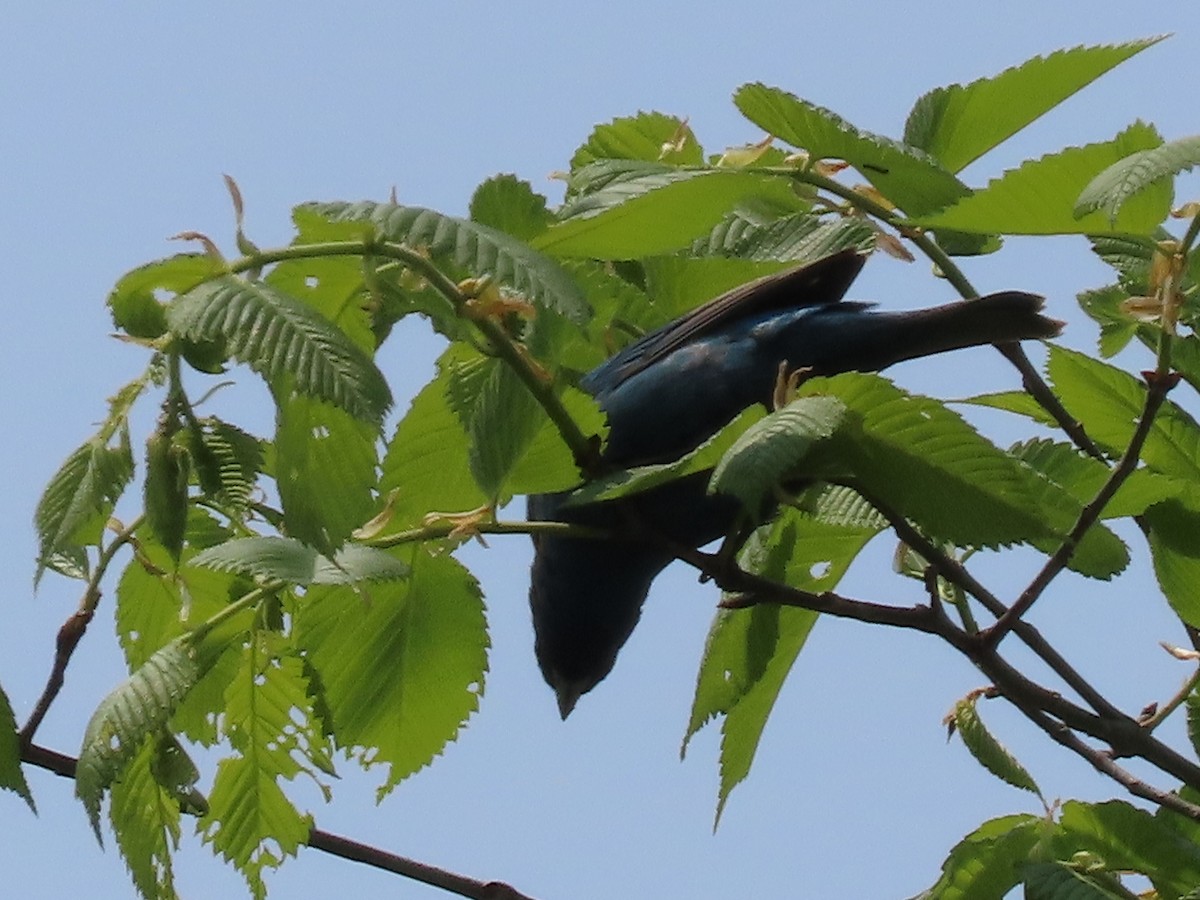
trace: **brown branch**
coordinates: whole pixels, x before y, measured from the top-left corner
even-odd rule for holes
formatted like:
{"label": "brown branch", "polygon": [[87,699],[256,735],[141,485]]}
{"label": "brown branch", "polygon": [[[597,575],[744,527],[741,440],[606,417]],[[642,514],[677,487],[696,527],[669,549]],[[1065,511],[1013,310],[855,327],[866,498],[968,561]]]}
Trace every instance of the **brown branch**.
{"label": "brown branch", "polygon": [[1105,507],[1119,488],[1137,467],[1142,449],[1149,434],[1156,416],[1169,391],[1177,381],[1176,377],[1147,373],[1148,388],[1143,409],[1134,432],[1123,455],[1093,499],[1083,507],[1075,523],[1054,553],[1014,603],[991,628],[984,632],[984,639],[997,645],[1031,607],[1053,580],[1066,567],[1087,531],[1097,522]]}
{"label": "brown branch", "polygon": [[1022,378],[1022,386],[1055,421],[1077,447],[1089,455],[1102,461],[1107,461],[1103,452],[1087,434],[1083,426],[1069,414],[1057,396],[1049,387],[1030,361],[1021,344],[1014,342],[994,345],[1000,352],[1018,371]]}
{"label": "brown branch", "polygon": [[[502,882],[483,882],[401,856],[313,827],[306,842],[308,847],[347,860],[362,863],[412,879],[473,900],[534,900],[529,896]],[[44,747],[30,743],[22,747],[21,760],[61,776],[74,779],[78,759]]]}

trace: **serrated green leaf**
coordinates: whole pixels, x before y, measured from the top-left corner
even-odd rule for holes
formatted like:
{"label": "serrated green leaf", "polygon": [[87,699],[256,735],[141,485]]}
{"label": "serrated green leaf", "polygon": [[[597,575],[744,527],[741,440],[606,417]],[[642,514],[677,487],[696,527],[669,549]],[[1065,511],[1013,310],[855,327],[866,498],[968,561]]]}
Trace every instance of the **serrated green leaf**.
{"label": "serrated green leaf", "polygon": [[1186,697],[1186,724],[1188,737],[1196,753],[1200,755],[1200,691],[1194,688]]}
{"label": "serrated green leaf", "polygon": [[650,301],[635,322],[644,333],[661,326],[727,291],[766,275],[773,274],[789,267],[785,262],[719,257],[693,257],[678,255],[651,257],[641,262],[645,277],[645,289]]}
{"label": "serrated green leaf", "polygon": [[411,552],[412,576],[405,582],[389,582],[371,587],[369,603],[346,587],[312,587],[296,611],[296,640],[320,677],[338,746],[354,752],[365,764],[384,763],[389,770],[379,795],[385,794],[402,780],[431,762],[458,733],[466,719],[477,707],[486,674],[488,642],[481,593],[472,575],[450,556],[432,556],[420,549]]}
{"label": "serrated green leaf", "polygon": [[917,101],[905,124],[904,141],[929,153],[951,172],[957,172],[1034,121],[1115,66],[1162,39],[1155,37],[1116,45],[1081,46],[1057,51],[1045,57],[1035,57],[994,76],[977,80],[965,86],[957,84],[934,89]]}
{"label": "serrated green leaf", "polygon": [[[1090,503],[1111,475],[1111,470],[1101,462],[1082,453],[1071,444],[1040,439],[1028,441],[1011,448],[1010,452],[1064,488],[1081,503]],[[1102,519],[1141,515],[1148,507],[1177,495],[1179,488],[1171,479],[1146,469],[1136,469],[1123,483],[1101,513]]]}
{"label": "serrated green leaf", "polygon": [[[540,427],[529,441],[523,453],[512,467],[505,481],[505,490],[515,495],[555,492],[571,488],[578,483],[580,475],[578,465],[556,426],[539,406]],[[567,386],[560,389],[558,398],[584,435],[594,435],[602,442],[607,434],[606,420],[594,397],[579,389]]]}
{"label": "serrated green leaf", "polygon": [[1063,804],[1059,825],[1064,834],[1060,841],[1075,851],[1088,851],[1103,859],[1109,871],[1131,871],[1145,874],[1163,896],[1178,896],[1200,885],[1200,847],[1149,813],[1123,801],[1113,800],[1101,803],[1067,802]]}
{"label": "serrated green leaf", "polygon": [[1081,309],[1100,326],[1100,334],[1098,346],[1101,356],[1108,358],[1123,350],[1138,333],[1140,324],[1122,308],[1122,304],[1130,297],[1129,292],[1117,284],[1109,287],[1081,292],[1077,297]]}
{"label": "serrated green leaf", "polygon": [[552,260],[515,238],[487,225],[443,215],[428,209],[390,204],[360,202],[307,204],[298,208],[297,213],[317,215],[334,223],[355,222],[372,228],[385,238],[414,247],[426,248],[435,258],[444,257],[476,276],[486,275],[526,295],[532,302],[552,308],[572,321],[583,324],[591,314],[578,288],[565,270]]}
{"label": "serrated green leaf", "polygon": [[1146,511],[1144,519],[1151,530],[1148,537],[1155,574],[1160,587],[1171,607],[1183,621],[1194,627],[1200,627],[1200,513],[1176,500],[1170,500],[1153,506]]}
{"label": "serrated green leaf", "polygon": [[205,662],[186,637],[167,644],[156,652],[122,684],[111,692],[98,706],[86,727],[76,772],[76,795],[83,803],[96,836],[100,839],[99,816],[103,795],[121,775],[149,736],[158,733],[166,724],[174,710],[205,672]]}
{"label": "serrated green leaf", "polygon": [[1056,421],[1031,395],[1023,391],[1004,391],[964,398],[955,402],[1002,410],[1024,416],[1049,427],[1057,427]]}
{"label": "serrated green leaf", "polygon": [[987,186],[944,210],[919,217],[915,224],[934,229],[949,228],[964,232],[983,233],[1045,235],[1051,234],[1152,233],[1168,214],[1171,202],[1170,186],[1165,184],[1148,189],[1125,205],[1115,223],[1111,223],[1099,212],[1076,218],[1074,211],[1076,199],[1089,181],[1106,167],[1134,152],[1159,146],[1161,139],[1154,127],[1138,122],[1128,128],[1111,141],[1070,148],[1027,162],[991,181]]}
{"label": "serrated green leaf", "polygon": [[489,501],[470,473],[467,442],[464,429],[450,402],[448,390],[458,367],[473,355],[474,351],[461,346],[450,346],[438,361],[439,374],[417,394],[388,444],[382,464],[380,492],[391,499],[378,528],[379,533],[388,533],[418,524],[431,511],[452,512],[475,509]]}
{"label": "serrated green leaf", "polygon": [[139,894],[147,900],[175,897],[172,857],[179,845],[181,804],[176,794],[156,778],[156,763],[166,747],[176,744],[157,735],[149,735],[112,787],[109,817],[119,849]]}
{"label": "serrated green leaf", "polygon": [[34,519],[39,541],[38,563],[34,581],[36,585],[45,569],[56,556],[82,553],[82,547],[97,543],[102,530],[116,503],[133,476],[133,458],[127,430],[121,427],[116,445],[110,445],[101,432],[73,452],[51,479],[39,500]]}
{"label": "serrated green leaf", "polygon": [[998,778],[1014,787],[1042,796],[1039,788],[1030,774],[990,733],[978,715],[975,698],[958,700],[954,710],[953,719],[956,732],[972,755],[981,765]]}
{"label": "serrated green leaf", "polygon": [[174,440],[180,423],[165,407],[158,424],[146,442],[146,468],[143,486],[143,495],[146,523],[163,547],[167,549],[177,564],[182,550],[188,516],[190,461],[186,449]]}
{"label": "serrated green leaf", "polygon": [[544,411],[510,366],[498,360],[489,360],[486,365],[487,374],[468,401],[465,418],[469,443],[468,460],[472,474],[483,493],[490,498],[504,497],[506,483],[511,472],[545,421]]}
{"label": "serrated green leaf", "polygon": [[322,556],[313,548],[292,538],[269,536],[234,539],[202,551],[189,561],[192,566],[303,585],[316,584],[348,584],[366,581],[392,580],[407,577],[408,569],[403,562],[385,551],[357,544],[347,544],[340,549],[332,561]]}
{"label": "serrated green leaf", "polygon": [[160,337],[167,331],[166,309],[167,301],[177,295],[188,292],[206,280],[217,276],[225,270],[225,264],[209,255],[202,253],[176,255],[141,266],[123,275],[114,287],[107,300],[115,327],[136,338],[153,339]]}
{"label": "serrated green leaf", "polygon": [[[1144,407],[1146,392],[1145,385],[1124,371],[1080,353],[1051,345],[1047,368],[1053,387],[1070,414],[1082,423],[1093,440],[1117,455],[1124,452]],[[1200,484],[1200,425],[1182,408],[1167,399],[1162,406],[1149,431],[1141,456],[1150,468],[1186,483]]]}
{"label": "serrated green leaf", "polygon": [[831,219],[806,213],[797,213],[780,217],[766,217],[754,214],[744,206],[727,216],[707,235],[692,242],[691,253],[702,256],[713,255],[763,261],[773,261],[797,265],[813,262],[844,249],[854,248],[865,251],[874,246],[876,233],[867,221],[858,217],[840,217]]}
{"label": "serrated green leaf", "polygon": [[287,382],[290,388],[310,397],[324,400],[377,427],[392,401],[387,383],[368,355],[337,326],[308,305],[262,282],[247,282],[231,275],[207,282],[177,299],[168,309],[168,322],[173,332],[193,340],[223,340],[231,356],[247,364],[274,386]]}
{"label": "serrated green leaf", "polygon": [[[634,116],[618,118],[595,127],[585,143],[576,150],[571,159],[570,167],[572,171],[577,171],[597,161],[609,159],[623,159],[655,162],[660,161],[680,165],[698,165],[703,163],[703,151],[685,120],[656,112],[641,112]],[[675,150],[674,142],[679,142],[679,148]],[[683,141],[677,141],[682,133]]]}
{"label": "serrated green leaf", "polygon": [[[747,776],[769,715],[783,683],[815,623],[817,614],[807,610],[763,603],[748,609],[719,611],[710,631],[698,676],[695,696],[681,752],[685,753],[690,738],[709,721],[723,716],[720,761],[720,785],[714,827],[720,818],[731,791]],[[739,564],[746,569],[805,590],[818,591],[833,589],[862,547],[878,530],[874,528],[847,528],[817,522],[790,508],[754,534],[739,556]]]}
{"label": "serrated green leaf", "polygon": [[1032,862],[1022,868],[1025,900],[1129,900],[1129,891],[1123,890],[1115,877],[1104,872],[1086,872],[1065,863],[1057,862]]}
{"label": "serrated green leaf", "polygon": [[1114,225],[1122,208],[1129,200],[1149,187],[1200,164],[1200,135],[1170,142],[1148,150],[1137,151],[1114,163],[1095,176],[1080,192],[1075,207],[1075,216],[1083,216],[1094,211],[1100,211],[1106,215],[1110,225]]}
{"label": "serrated green leaf", "polygon": [[376,431],[374,426],[354,419],[340,408],[306,396],[294,395],[277,398],[277,427],[275,439],[275,478],[283,508],[285,526],[288,534],[316,547],[328,555],[333,553],[355,529],[370,518],[375,508],[374,488],[377,480]]}
{"label": "serrated green leaf", "polygon": [[277,642],[269,635],[260,633],[226,692],[225,721],[229,739],[238,755],[219,762],[207,812],[197,825],[202,837],[242,873],[256,899],[267,896],[262,876],[263,868],[276,868],[306,842],[313,826],[311,816],[299,813],[278,784],[303,772],[312,773],[302,761],[309,751],[309,744],[322,744],[326,741],[312,723],[310,691],[301,660],[294,654],[278,652]]}
{"label": "serrated green leaf", "polygon": [[747,510],[759,509],[764,497],[800,466],[814,444],[833,435],[845,417],[846,408],[838,398],[818,395],[798,398],[754,424],[739,436],[715,467],[708,492],[729,494],[738,498]]}
{"label": "serrated green leaf", "polygon": [[850,163],[885,196],[910,215],[919,215],[941,209],[970,194],[970,190],[923,151],[880,136],[861,131],[833,113],[784,91],[759,83],[742,85],[735,93],[734,101],[740,111],[759,127],[792,145],[807,150],[814,159],[839,159]]}
{"label": "serrated green leaf", "polygon": [[1048,823],[1040,817],[1029,815],[1011,815],[987,821],[957,844],[943,863],[941,877],[922,897],[939,900],[990,900],[1006,896],[1011,889],[1020,883],[1020,865],[1030,857]]}
{"label": "serrated green leaf", "polygon": [[784,204],[793,197],[786,179],[731,169],[676,169],[658,166],[642,166],[573,201],[562,210],[564,219],[534,240],[535,247],[556,256],[622,260],[640,258],[681,250],[714,227],[736,205],[758,197]]}
{"label": "serrated green leaf", "polygon": [[371,312],[375,305],[366,285],[366,264],[363,259],[353,256],[314,256],[284,260],[272,267],[262,280],[272,288],[314,310],[334,325],[355,345],[369,355],[377,346]]}
{"label": "serrated green leaf", "polygon": [[5,789],[15,792],[24,799],[34,813],[38,812],[21,767],[21,755],[18,728],[10,702],[4,690],[0,687],[0,789]]}
{"label": "serrated green leaf", "polygon": [[512,175],[505,174],[495,176],[482,183],[474,192],[469,207],[471,220],[524,241],[528,241],[548,228],[553,221],[553,215],[548,209],[545,197],[533,191],[529,183]]}
{"label": "serrated green leaf", "polygon": [[198,432],[193,426],[189,430],[189,450],[192,455],[201,489],[210,494],[228,510],[239,513],[247,510],[258,476],[264,471],[264,453],[262,441],[237,427],[214,417],[196,421]]}

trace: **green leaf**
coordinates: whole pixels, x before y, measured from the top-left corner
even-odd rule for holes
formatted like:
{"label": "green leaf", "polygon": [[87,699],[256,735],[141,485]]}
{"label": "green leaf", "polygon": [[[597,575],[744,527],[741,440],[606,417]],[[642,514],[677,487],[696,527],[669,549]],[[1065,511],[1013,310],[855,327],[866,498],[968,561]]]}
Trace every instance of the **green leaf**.
{"label": "green leaf", "polygon": [[85,546],[98,543],[102,531],[118,499],[132,478],[134,464],[127,430],[121,427],[116,445],[110,445],[102,432],[75,450],[51,479],[40,499],[34,516],[39,544],[35,586],[46,568],[54,565],[54,558],[64,554],[71,554]]}
{"label": "green leaf", "polygon": [[126,767],[120,778],[112,785],[109,817],[119,849],[139,894],[148,900],[175,896],[172,854],[179,848],[181,803],[176,793],[160,782],[156,775],[165,754],[181,752],[177,744],[158,735],[149,735]]}
{"label": "green leaf", "polygon": [[843,249],[853,248],[865,251],[874,246],[876,232],[867,221],[858,217],[839,217],[831,219],[804,212],[780,217],[755,215],[748,203],[727,216],[707,235],[694,241],[690,252],[702,256],[713,255],[763,261],[775,261],[798,265],[814,262]]}
{"label": "green leaf", "polygon": [[1179,896],[1200,885],[1200,847],[1151,814],[1123,801],[1114,800],[1095,804],[1072,801],[1063,804],[1059,825],[1065,835],[1062,841],[1075,851],[1088,851],[1103,859],[1109,871],[1133,871],[1145,874],[1163,896]]}
{"label": "green leaf", "polygon": [[287,533],[330,554],[359,526],[370,518],[375,508],[374,489],[377,477],[376,428],[356,420],[339,408],[309,397],[295,394],[277,398],[277,427],[275,441],[275,478],[283,508]]}
{"label": "green leaf", "polygon": [[198,428],[189,428],[189,448],[202,490],[209,494],[228,510],[242,514],[247,510],[259,475],[263,473],[265,461],[262,441],[237,427],[214,417],[196,421]]}
{"label": "green leaf", "polygon": [[[732,791],[749,773],[764,727],[783,683],[817,619],[816,612],[773,604],[763,604],[740,610],[721,610],[712,625],[698,675],[696,691],[681,753],[686,752],[688,742],[707,722],[723,716],[720,761],[720,784],[714,828]],[[787,509],[772,523],[756,531],[739,556],[739,564],[748,570],[809,591],[832,590],[859,551],[879,529],[828,525],[811,519],[796,510]]]}
{"label": "green leaf", "polygon": [[1034,862],[1023,867],[1024,897],[1028,900],[1127,900],[1132,895],[1122,888],[1117,878],[1102,871],[1083,871],[1069,864],[1058,862]]}
{"label": "green leaf", "polygon": [[[615,119],[607,123],[596,126],[586,142],[576,150],[571,159],[570,168],[574,172],[600,160],[617,159],[664,162],[680,165],[699,165],[704,162],[702,149],[685,120],[656,112],[642,112],[634,116]],[[678,150],[669,145],[677,141],[681,133],[684,137]]]}
{"label": "green leaf", "polygon": [[698,257],[670,255],[649,258],[642,261],[642,267],[645,274],[645,288],[650,300],[637,323],[643,331],[652,330],[722,294],[755,279],[781,271],[790,266],[778,261],[706,256]]}
{"label": "green leaf", "polygon": [[905,125],[904,142],[932,154],[949,172],[957,172],[1025,127],[1112,68],[1163,38],[1155,37],[1116,45],[1081,46],[1057,51],[1045,57],[1036,57],[992,77],[977,80],[965,86],[957,84],[935,89],[918,99]]}
{"label": "green leaf", "polygon": [[1129,292],[1119,285],[1115,285],[1095,290],[1084,291],[1076,296],[1081,309],[1100,326],[1098,349],[1103,357],[1108,358],[1123,350],[1139,332],[1139,322],[1123,309],[1122,305],[1130,296]]}
{"label": "green leaf", "polygon": [[1145,521],[1151,530],[1148,537],[1154,569],[1159,585],[1171,607],[1184,622],[1195,627],[1200,627],[1200,513],[1176,500],[1156,504],[1145,512]]}
{"label": "green leaf", "polygon": [[416,248],[426,248],[435,258],[446,258],[476,276],[489,275],[497,281],[525,294],[532,302],[549,307],[579,324],[585,323],[590,313],[577,285],[557,263],[511,236],[489,226],[440,214],[424,208],[366,202],[306,204],[297,208],[297,216],[315,215],[334,223],[361,223],[372,228],[385,238]]}
{"label": "green leaf", "polygon": [[488,643],[481,593],[471,574],[450,556],[432,556],[419,548],[411,552],[411,578],[402,582],[386,582],[371,588],[369,602],[346,587],[311,587],[296,613],[296,639],[319,676],[332,718],[333,732],[340,747],[353,751],[364,764],[385,763],[389,769],[380,796],[433,760],[458,733],[483,693]]}
{"label": "green leaf", "polygon": [[[533,435],[523,453],[512,467],[505,481],[505,490],[514,494],[548,493],[569,489],[579,483],[580,473],[570,448],[564,442],[556,427],[539,405],[537,418],[541,421],[541,426]],[[563,386],[557,396],[584,435],[595,435],[602,441],[607,434],[606,420],[594,397],[574,387]]]}
{"label": "green leaf", "polygon": [[438,361],[438,375],[417,394],[388,444],[382,464],[380,492],[391,499],[377,528],[382,534],[419,524],[425,515],[433,511],[454,512],[478,508],[489,500],[470,473],[467,442],[462,424],[450,403],[447,392],[456,369],[475,354],[470,348],[451,345]]}
{"label": "green leaf", "polygon": [[568,204],[563,211],[564,220],[535,239],[534,246],[556,256],[607,259],[634,259],[681,250],[717,225],[727,213],[737,205],[758,197],[784,204],[793,198],[786,180],[767,175],[728,169],[676,169],[659,166],[643,166]]}
{"label": "green leaf", "polygon": [[21,768],[21,754],[17,723],[7,694],[0,687],[0,789],[11,790],[23,798],[33,812],[37,811],[35,803]]}
{"label": "green leaf", "polygon": [[941,209],[970,194],[971,190],[924,152],[884,137],[859,130],[835,114],[784,91],[759,83],[745,84],[734,93],[735,104],[746,117],[769,133],[797,147],[807,150],[813,159],[838,159],[848,162],[887,198],[910,215],[920,215]]}
{"label": "green leaf", "polygon": [[1171,203],[1170,186],[1165,184],[1147,190],[1124,206],[1114,224],[1098,212],[1076,218],[1074,211],[1076,200],[1089,181],[1105,168],[1134,152],[1159,146],[1161,139],[1154,127],[1139,122],[1132,125],[1111,141],[1070,148],[1027,162],[991,181],[987,186],[945,210],[918,218],[914,224],[934,229],[949,228],[965,232],[1012,234],[1098,234],[1110,231],[1139,234],[1151,233],[1167,216]]}
{"label": "green leaf", "polygon": [[[1011,453],[1064,488],[1081,503],[1090,503],[1111,475],[1111,470],[1098,460],[1084,454],[1072,445],[1044,439],[1026,441],[1010,449]],[[1123,483],[1101,513],[1104,519],[1140,515],[1153,505],[1177,495],[1179,488],[1171,479],[1146,469],[1136,469]]]}
{"label": "green leaf", "polygon": [[953,714],[953,721],[956,732],[972,755],[984,768],[1003,781],[1017,788],[1029,791],[1041,797],[1040,789],[1030,774],[992,735],[980,719],[976,706],[976,698],[972,697],[957,701]]}
{"label": "green leaf", "polygon": [[1186,720],[1188,737],[1195,751],[1200,755],[1200,692],[1193,688],[1186,698]]}
{"label": "green leaf", "polygon": [[156,339],[167,332],[166,303],[171,297],[188,292],[206,280],[220,275],[225,269],[224,263],[207,254],[180,254],[141,266],[123,275],[109,295],[107,301],[115,326],[135,338]]}
{"label": "green leaf", "polygon": [[205,673],[205,665],[189,639],[181,638],[169,643],[156,652],[127,680],[114,690],[100,703],[86,727],[77,767],[76,794],[83,803],[96,836],[100,840],[99,815],[103,795],[122,774],[148,737],[159,732],[187,693]]}
{"label": "green leaf", "polygon": [[485,375],[463,400],[462,413],[469,441],[468,461],[472,474],[483,493],[490,498],[502,497],[508,476],[545,421],[544,411],[509,365],[493,358],[484,364]]}
{"label": "green leaf", "polygon": [[814,444],[831,436],[838,428],[846,415],[846,407],[834,396],[806,396],[797,399],[751,426],[736,440],[715,467],[708,491],[736,496],[747,510],[758,510],[767,494],[800,466]]}
{"label": "green leaf", "polygon": [[275,868],[307,842],[313,824],[311,816],[299,812],[282,791],[278,781],[303,773],[314,774],[301,760],[312,754],[314,746],[321,757],[327,754],[322,746],[326,740],[312,716],[309,684],[299,655],[280,653],[274,635],[257,634],[242,668],[228,686],[224,713],[229,740],[239,755],[220,761],[209,800],[209,809],[197,825],[202,837],[243,874],[255,898],[266,898],[266,889],[262,879],[263,868]]}
{"label": "green leaf", "polygon": [[356,544],[342,546],[332,561],[320,555],[315,549],[292,538],[268,536],[234,539],[207,549],[190,559],[190,565],[265,579],[275,579],[298,585],[321,584],[349,584],[361,582],[401,579],[408,576],[408,567],[400,560],[383,550]]}
{"label": "green leaf", "polygon": [[546,230],[554,220],[553,214],[547,209],[546,197],[534,192],[530,184],[511,175],[496,175],[482,183],[473,194],[470,205],[470,220],[522,240],[527,241]]}
{"label": "green leaf", "polygon": [[[1122,370],[1077,352],[1051,345],[1047,368],[1053,387],[1070,414],[1082,423],[1092,438],[1115,455],[1122,453],[1130,440],[1145,403],[1146,389],[1144,384]],[[1185,411],[1169,400],[1163,404],[1150,429],[1141,456],[1150,468],[1186,483],[1200,484],[1200,425]]]}
{"label": "green leaf", "polygon": [[989,900],[1006,896],[1009,890],[1020,883],[1020,866],[1030,857],[1048,824],[1043,818],[1030,815],[1010,815],[987,821],[957,844],[942,865],[942,874],[936,883],[920,897],[941,900]]}
{"label": "green leaf", "polygon": [[965,398],[954,402],[980,406],[1002,410],[1024,416],[1049,427],[1057,427],[1056,421],[1034,398],[1024,391],[1005,391]]}
{"label": "green leaf", "polygon": [[331,321],[305,304],[262,282],[247,282],[231,275],[207,282],[177,299],[168,309],[168,322],[175,333],[194,340],[223,340],[231,356],[246,363],[274,386],[285,383],[306,396],[330,402],[357,418],[377,426],[393,400],[387,383],[368,355]]}
{"label": "green leaf", "polygon": [[1138,151],[1111,165],[1093,178],[1080,193],[1075,208],[1076,216],[1082,216],[1094,211],[1102,211],[1107,217],[1110,225],[1114,225],[1123,206],[1133,197],[1151,186],[1200,164],[1200,135],[1166,143],[1153,149]]}
{"label": "green leaf", "polygon": [[168,399],[158,424],[146,441],[146,471],[143,486],[144,507],[147,525],[155,535],[159,543],[167,549],[177,565],[181,554],[188,517],[190,459],[184,447],[174,440],[179,424],[173,413],[168,413],[166,407],[173,404]]}

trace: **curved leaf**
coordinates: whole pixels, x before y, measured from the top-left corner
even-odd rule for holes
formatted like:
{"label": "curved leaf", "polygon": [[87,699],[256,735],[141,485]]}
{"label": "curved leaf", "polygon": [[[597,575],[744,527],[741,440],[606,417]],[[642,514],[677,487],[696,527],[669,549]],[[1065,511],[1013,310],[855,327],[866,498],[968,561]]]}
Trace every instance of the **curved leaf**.
{"label": "curved leaf", "polygon": [[177,299],[167,310],[168,322],[174,332],[191,340],[223,340],[231,356],[248,364],[274,386],[289,378],[297,391],[332,403],[359,419],[378,425],[393,401],[387,383],[371,359],[335,325],[308,306],[266,284],[225,276],[205,283]]}
{"label": "curved leaf", "polygon": [[456,218],[423,208],[371,202],[306,204],[298,208],[298,213],[309,212],[336,223],[360,222],[371,226],[388,239],[414,247],[425,247],[435,256],[443,255],[475,275],[490,275],[497,281],[526,294],[531,301],[551,308],[581,325],[591,314],[578,287],[567,272],[556,263],[528,245],[505,233],[480,223]]}
{"label": "curved leaf", "polygon": [[126,681],[107,696],[97,708],[86,727],[76,772],[76,794],[83,803],[96,836],[100,840],[99,812],[103,795],[122,774],[126,766],[140,750],[147,739],[161,730],[186,694],[203,676],[205,669],[189,638],[180,638],[169,643],[156,652]]}
{"label": "curved leaf", "polygon": [[577,149],[571,158],[570,169],[575,172],[594,162],[611,159],[660,161],[681,165],[699,165],[704,162],[702,149],[685,120],[657,112],[641,112],[634,116],[618,118],[595,127],[584,144]]}
{"label": "curved leaf", "polygon": [[356,582],[400,579],[408,576],[408,567],[400,560],[385,551],[361,545],[345,545],[331,561],[311,547],[291,538],[268,536],[234,539],[204,550],[189,561],[192,566],[303,585],[314,584],[348,584]]}
{"label": "curved leaf", "polygon": [[1119,213],[1128,200],[1155,183],[1200,165],[1200,135],[1170,142],[1154,148],[1133,153],[1100,172],[1082,190],[1075,205],[1075,215],[1079,217],[1094,211],[1102,211],[1107,217],[1110,225],[1115,225]]}
{"label": "curved leaf", "polygon": [[1031,775],[990,733],[978,715],[975,697],[959,700],[955,707],[952,720],[956,731],[971,754],[985,768],[994,775],[1012,786],[1029,791],[1041,797],[1041,792]]}
{"label": "curved leaf", "polygon": [[0,788],[13,791],[24,799],[32,811],[36,813],[36,806],[20,765],[21,758],[20,745],[14,713],[6,693],[0,687]]}
{"label": "curved leaf", "polygon": [[866,251],[874,245],[875,231],[867,221],[858,217],[841,217],[830,219],[802,213],[776,218],[753,215],[743,208],[729,215],[706,236],[692,243],[691,252],[697,255],[715,255],[757,260],[779,261],[798,265],[816,261],[844,249],[853,248]]}

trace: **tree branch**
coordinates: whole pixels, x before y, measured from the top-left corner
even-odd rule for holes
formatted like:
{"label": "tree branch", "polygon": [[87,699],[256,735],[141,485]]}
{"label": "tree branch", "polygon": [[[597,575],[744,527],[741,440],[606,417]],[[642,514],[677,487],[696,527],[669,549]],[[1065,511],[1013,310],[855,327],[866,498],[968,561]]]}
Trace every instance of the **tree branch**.
{"label": "tree branch", "polygon": [[[366,864],[474,900],[534,900],[529,896],[502,882],[484,882],[464,876],[328,832],[313,827],[305,844],[314,849],[347,860]],[[66,778],[75,779],[77,759],[42,746],[30,743],[22,747],[21,757],[23,761]]]}

